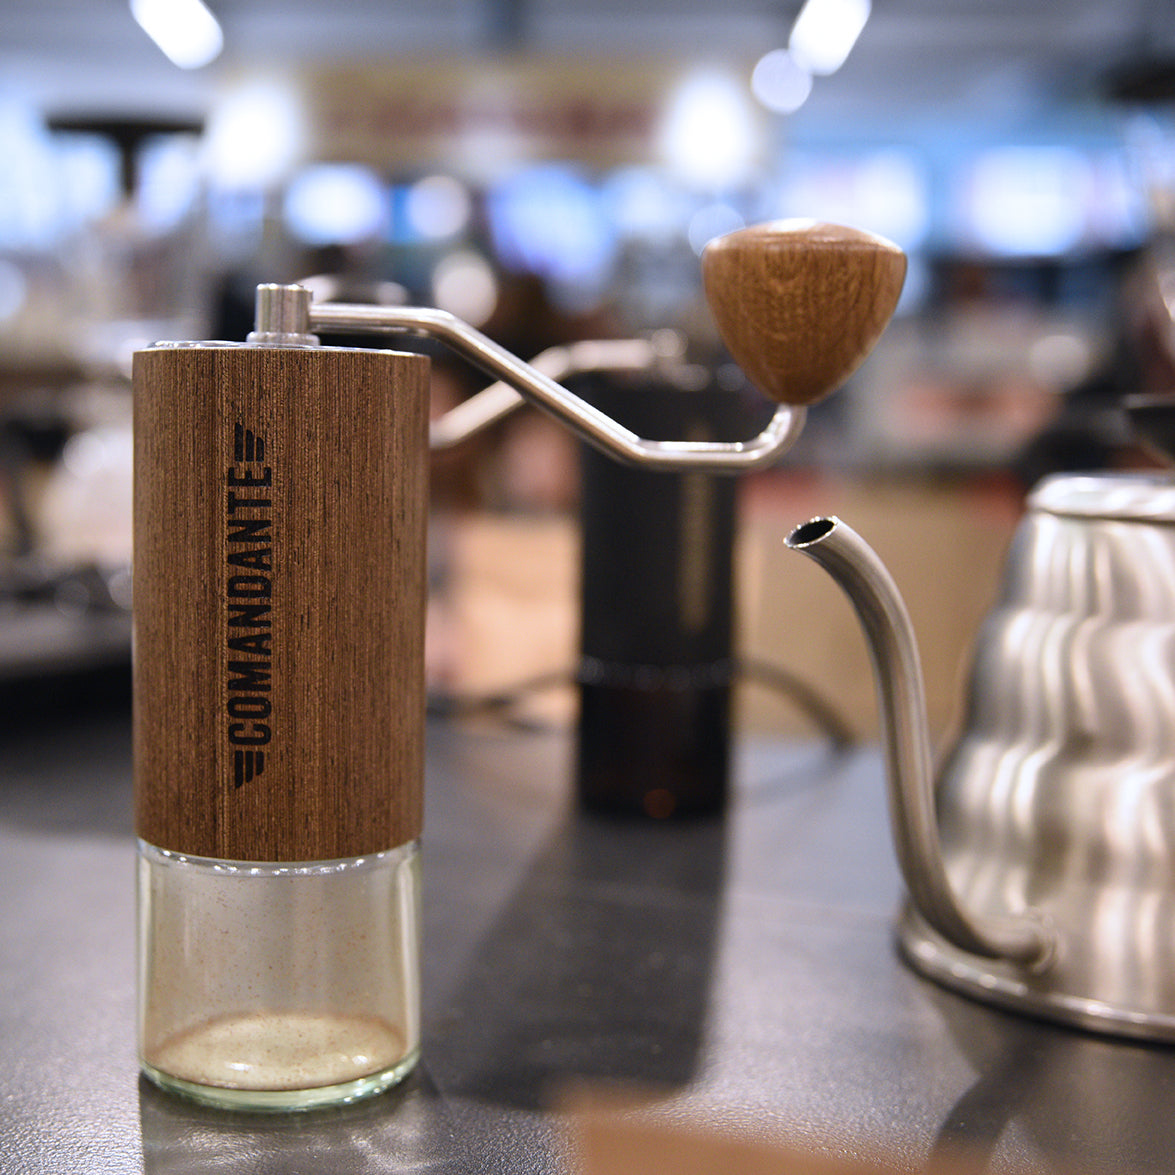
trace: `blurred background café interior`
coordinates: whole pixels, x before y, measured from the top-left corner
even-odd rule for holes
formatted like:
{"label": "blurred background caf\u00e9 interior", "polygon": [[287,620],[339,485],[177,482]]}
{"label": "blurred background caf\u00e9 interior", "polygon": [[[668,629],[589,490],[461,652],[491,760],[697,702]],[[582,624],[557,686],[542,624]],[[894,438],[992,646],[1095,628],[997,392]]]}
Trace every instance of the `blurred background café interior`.
{"label": "blurred background caf\u00e9 interior", "polygon": [[[319,298],[443,306],[525,358],[580,340],[647,338],[681,387],[721,389],[752,436],[769,410],[724,354],[702,296],[698,254],[712,237],[751,223],[800,216],[865,228],[896,241],[909,255],[908,280],[892,326],[849,384],[813,410],[801,442],[775,467],[738,478],[733,546],[739,655],[784,669],[838,709],[855,733],[869,738],[875,719],[866,651],[846,605],[780,541],[796,521],[839,512],[876,545],[907,596],[923,648],[934,728],[950,725],[973,630],[991,602],[1009,537],[1033,482],[1053,471],[1162,464],[1132,435],[1120,401],[1136,391],[1175,395],[1175,9],[1165,0],[725,0],[439,0],[423,5],[397,0],[102,0],[0,1],[0,684],[8,713],[94,703],[129,690],[131,571],[131,352],[156,339],[245,339],[257,282],[307,282]],[[507,694],[513,722],[571,723],[580,621],[582,452],[561,426],[526,407],[478,437],[432,457],[428,676],[435,703]],[[742,729],[807,732],[811,717],[778,692],[750,682],[737,702]],[[433,353],[433,410],[438,415],[488,382],[442,351]]]}

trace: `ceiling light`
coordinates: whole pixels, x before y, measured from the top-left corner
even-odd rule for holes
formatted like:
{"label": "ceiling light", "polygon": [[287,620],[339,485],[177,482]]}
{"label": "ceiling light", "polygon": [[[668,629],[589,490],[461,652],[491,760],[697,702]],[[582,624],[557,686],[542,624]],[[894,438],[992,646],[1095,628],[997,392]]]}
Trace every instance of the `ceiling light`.
{"label": "ceiling light", "polygon": [[661,132],[662,151],[678,175],[697,186],[719,188],[739,181],[750,168],[758,143],[751,108],[744,98],[745,86],[722,74],[701,73],[686,78],[672,98]]}
{"label": "ceiling light", "polygon": [[871,9],[870,0],[807,0],[795,20],[788,47],[799,63],[811,73],[819,75],[831,75],[843,65],[866,23]]}
{"label": "ceiling light", "polygon": [[208,64],[218,56],[223,47],[223,35],[217,20],[201,0],[130,0],[130,10],[135,20],[168,58],[181,69],[197,69]]}
{"label": "ceiling light", "polygon": [[303,151],[304,115],[298,93],[286,82],[259,77],[248,80],[222,94],[211,112],[205,137],[206,160],[213,183],[225,188],[261,190],[276,184],[289,172]]}

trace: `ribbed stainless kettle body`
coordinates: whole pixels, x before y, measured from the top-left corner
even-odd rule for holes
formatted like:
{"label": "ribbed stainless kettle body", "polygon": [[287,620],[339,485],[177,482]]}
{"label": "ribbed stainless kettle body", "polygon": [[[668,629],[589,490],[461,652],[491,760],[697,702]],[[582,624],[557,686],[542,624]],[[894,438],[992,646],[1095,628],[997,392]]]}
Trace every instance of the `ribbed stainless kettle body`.
{"label": "ribbed stainless kettle body", "polygon": [[939,827],[946,870],[963,908],[995,917],[1032,908],[1055,930],[1055,957],[1036,969],[965,953],[941,938],[910,908],[903,914],[901,941],[913,964],[943,982],[989,1000],[1096,1028],[1147,1037],[1175,1039],[1175,482],[1166,477],[1101,475],[1050,477],[1034,491],[1009,553],[1002,595],[979,633],[961,735],[942,763],[937,789]]}

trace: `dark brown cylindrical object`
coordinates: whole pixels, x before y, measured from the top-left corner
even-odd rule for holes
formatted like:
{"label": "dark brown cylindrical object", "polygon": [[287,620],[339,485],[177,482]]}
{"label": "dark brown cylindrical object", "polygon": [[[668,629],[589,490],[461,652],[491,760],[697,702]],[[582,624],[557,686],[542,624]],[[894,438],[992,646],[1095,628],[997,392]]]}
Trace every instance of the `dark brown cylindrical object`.
{"label": "dark brown cylindrical object", "polygon": [[[624,466],[590,448],[582,453],[581,650],[578,678],[580,707],[576,753],[576,794],[585,807],[661,818],[721,810],[726,802],[730,761],[733,660],[733,563],[737,481],[702,472],[668,472]],[[593,405],[642,435],[712,441],[747,435],[742,397],[713,384],[691,390],[652,376],[635,379],[604,377],[583,381],[582,394]]]}
{"label": "dark brown cylindrical object", "polygon": [[197,856],[244,861],[325,861],[382,851],[414,839],[420,831],[423,763],[425,560],[428,360],[421,356],[369,350],[181,344],[160,346],[136,355],[135,380],[135,777],[137,834],[158,848]]}

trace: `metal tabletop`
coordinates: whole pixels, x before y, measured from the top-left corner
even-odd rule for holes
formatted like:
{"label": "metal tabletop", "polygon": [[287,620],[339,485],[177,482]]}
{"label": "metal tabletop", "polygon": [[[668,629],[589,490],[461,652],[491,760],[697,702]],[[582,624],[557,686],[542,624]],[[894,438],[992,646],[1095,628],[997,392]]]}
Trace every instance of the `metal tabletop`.
{"label": "metal tabletop", "polygon": [[569,801],[570,741],[565,735],[434,725],[429,732],[424,871],[424,1060],[401,1088],[355,1106],[282,1117],[223,1113],[165,1095],[138,1077],[134,1051],[134,918],[129,715],[116,706],[105,713],[7,730],[0,745],[0,1171],[8,1175],[55,1172],[316,1172],[560,1172],[569,1168],[560,1098],[577,1085],[642,1090],[669,1115],[812,1150],[917,1170],[935,1155],[966,1147],[991,1171],[1169,1172],[1175,1147],[1175,1052],[1039,1024],[944,992],[906,969],[892,948],[891,923],[901,889],[888,841],[880,758],[872,749],[837,757],[820,745],[746,740],[739,746],[733,802],[726,819],[654,825],[578,815]]}

